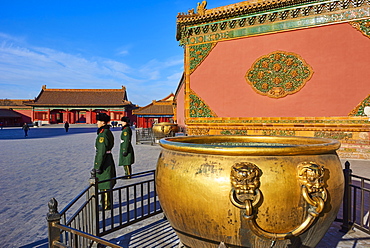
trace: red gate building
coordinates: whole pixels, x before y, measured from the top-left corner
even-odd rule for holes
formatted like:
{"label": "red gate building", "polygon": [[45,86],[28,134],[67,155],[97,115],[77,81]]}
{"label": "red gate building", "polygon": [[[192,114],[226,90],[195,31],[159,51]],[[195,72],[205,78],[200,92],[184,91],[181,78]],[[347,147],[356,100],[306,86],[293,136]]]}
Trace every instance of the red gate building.
{"label": "red gate building", "polygon": [[153,100],[149,105],[134,110],[132,115],[135,115],[137,119],[136,127],[141,128],[151,128],[154,124],[162,122],[173,122],[174,114],[174,95],[172,92],[171,94],[159,101]]}
{"label": "red gate building", "polygon": [[111,117],[111,121],[119,121],[124,116],[130,117],[134,121],[131,110],[137,107],[128,101],[126,89],[123,85],[121,89],[47,89],[45,84],[40,93],[33,102],[29,102],[27,105],[32,106],[32,121],[36,121],[40,124],[54,124],[68,122],[72,124],[80,123],[91,124],[96,123],[96,113],[106,113]]}

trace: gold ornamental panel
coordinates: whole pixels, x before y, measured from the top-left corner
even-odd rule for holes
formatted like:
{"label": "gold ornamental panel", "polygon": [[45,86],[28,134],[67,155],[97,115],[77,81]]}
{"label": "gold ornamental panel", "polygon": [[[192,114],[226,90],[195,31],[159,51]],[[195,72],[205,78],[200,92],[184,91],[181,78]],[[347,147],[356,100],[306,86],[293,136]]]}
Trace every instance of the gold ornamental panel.
{"label": "gold ornamental panel", "polygon": [[297,54],[289,52],[280,51],[276,51],[258,58],[247,72],[245,76],[247,81],[257,93],[273,98],[281,98],[297,92],[302,89],[307,81],[312,77],[313,71],[310,65],[309,65]]}

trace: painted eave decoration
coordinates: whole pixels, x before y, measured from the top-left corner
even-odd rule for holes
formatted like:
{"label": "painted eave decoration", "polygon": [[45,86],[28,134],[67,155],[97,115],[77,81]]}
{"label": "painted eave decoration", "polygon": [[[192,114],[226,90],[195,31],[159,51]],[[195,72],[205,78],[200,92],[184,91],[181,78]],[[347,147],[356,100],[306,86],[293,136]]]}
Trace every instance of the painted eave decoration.
{"label": "painted eave decoration", "polygon": [[345,0],[340,1],[336,0],[322,1],[292,0],[257,1],[245,1],[238,3],[212,9],[206,9],[206,0],[198,4],[197,11],[189,10],[188,13],[179,13],[177,17],[177,40],[179,40],[181,45],[189,45],[207,42],[216,42],[221,40],[272,33],[330,24],[368,19],[370,15],[369,1]]}

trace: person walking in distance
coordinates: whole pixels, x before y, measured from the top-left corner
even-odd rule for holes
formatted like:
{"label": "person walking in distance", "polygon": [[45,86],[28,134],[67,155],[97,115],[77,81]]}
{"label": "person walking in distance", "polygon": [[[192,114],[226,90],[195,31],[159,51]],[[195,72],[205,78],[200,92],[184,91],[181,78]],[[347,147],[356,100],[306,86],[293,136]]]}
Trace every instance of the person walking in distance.
{"label": "person walking in distance", "polygon": [[69,128],[69,123],[66,121],[64,125],[65,131],[68,132]]}
{"label": "person walking in distance", "polygon": [[25,137],[29,136],[28,135],[29,127],[26,122],[25,124],[24,122],[24,126],[23,124],[22,128],[24,131]]}
{"label": "person walking in distance", "polygon": [[[106,180],[116,177],[116,172],[115,165],[111,151],[114,145],[114,137],[112,133],[108,124],[110,118],[107,114],[103,113],[99,113],[96,118],[98,128],[97,132],[97,136],[95,144],[96,151],[94,163],[94,168],[96,171],[96,176],[100,182]],[[112,194],[109,190],[113,188],[116,183],[115,179],[106,182],[98,184],[98,189],[103,192],[101,200],[101,205],[100,210],[107,210],[111,209],[112,198]]]}
{"label": "person walking in distance", "polygon": [[125,174],[127,178],[131,178],[132,172],[132,165],[135,161],[134,156],[134,151],[133,147],[131,143],[132,135],[132,131],[130,125],[130,119],[127,117],[122,117],[121,119],[122,125],[121,140],[120,147],[119,162],[119,166],[123,166]]}

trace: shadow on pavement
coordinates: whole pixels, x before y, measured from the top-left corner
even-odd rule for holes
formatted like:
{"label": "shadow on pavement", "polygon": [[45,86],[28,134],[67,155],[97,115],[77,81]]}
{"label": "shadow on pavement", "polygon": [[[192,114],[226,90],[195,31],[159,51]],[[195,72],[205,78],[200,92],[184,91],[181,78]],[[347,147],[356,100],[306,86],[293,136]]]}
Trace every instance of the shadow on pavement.
{"label": "shadow on pavement", "polygon": [[23,246],[18,247],[21,248],[36,248],[34,247],[41,248],[47,248],[48,246],[48,239],[47,238],[40,240]]}
{"label": "shadow on pavement", "polygon": [[113,242],[124,247],[178,247],[179,243],[179,240],[177,236],[167,220],[162,219],[150,224],[142,227],[134,231],[125,233],[124,235],[109,241]]}
{"label": "shadow on pavement", "polygon": [[16,128],[4,129],[0,130],[0,140],[17,139],[27,139],[48,138],[58,136],[74,134],[83,133],[95,132],[97,131],[97,127],[87,127],[83,128],[70,128],[68,132],[65,131],[64,128],[31,128],[28,132],[28,137],[25,137],[24,131],[20,128]]}

